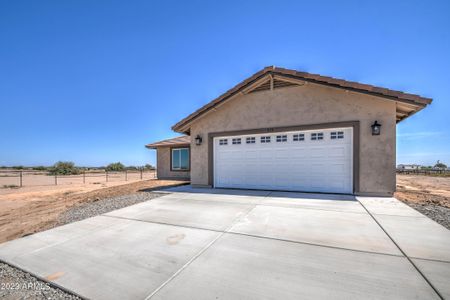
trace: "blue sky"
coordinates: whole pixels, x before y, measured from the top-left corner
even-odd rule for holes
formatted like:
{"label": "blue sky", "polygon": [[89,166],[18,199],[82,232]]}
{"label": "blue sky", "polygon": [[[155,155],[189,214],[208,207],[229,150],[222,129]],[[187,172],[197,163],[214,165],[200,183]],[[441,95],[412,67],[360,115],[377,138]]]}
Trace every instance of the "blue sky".
{"label": "blue sky", "polygon": [[176,136],[169,128],[185,116],[265,66],[273,65],[352,80],[420,94],[435,99],[431,106],[398,125],[397,162],[431,164],[439,159],[450,164],[450,137],[448,130],[450,107],[450,1],[286,1],[73,1],[0,1],[0,102],[1,108],[0,165],[48,165],[60,160],[71,160],[80,165],[103,165],[117,160],[130,165],[155,164],[155,152],[144,148],[145,143]]}

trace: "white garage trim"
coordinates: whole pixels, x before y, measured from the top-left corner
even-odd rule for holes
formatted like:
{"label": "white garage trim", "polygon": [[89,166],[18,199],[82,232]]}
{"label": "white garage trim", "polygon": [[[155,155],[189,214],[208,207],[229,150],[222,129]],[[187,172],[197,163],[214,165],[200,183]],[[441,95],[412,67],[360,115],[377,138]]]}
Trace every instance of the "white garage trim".
{"label": "white garage trim", "polygon": [[355,194],[359,189],[359,121],[311,125],[216,133],[209,134],[210,160],[210,184],[215,187],[232,188],[279,190]]}

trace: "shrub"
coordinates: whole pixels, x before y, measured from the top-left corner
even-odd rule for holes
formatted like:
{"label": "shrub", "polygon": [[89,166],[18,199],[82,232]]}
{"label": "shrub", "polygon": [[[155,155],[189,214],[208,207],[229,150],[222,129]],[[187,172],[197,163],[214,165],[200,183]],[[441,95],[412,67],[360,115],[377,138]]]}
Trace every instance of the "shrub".
{"label": "shrub", "polygon": [[73,162],[69,162],[59,161],[51,168],[50,169],[50,174],[55,175],[75,175],[80,174],[80,170],[77,168]]}
{"label": "shrub", "polygon": [[32,168],[35,170],[40,171],[46,171],[48,168],[44,166],[37,166]]}
{"label": "shrub", "polygon": [[16,185],[15,185],[3,185],[3,188],[8,188],[15,189],[20,187]]}
{"label": "shrub", "polygon": [[106,171],[124,171],[125,167],[122,163],[118,162],[117,163],[113,163],[109,164],[106,168]]}
{"label": "shrub", "polygon": [[155,168],[155,167],[149,164],[146,164],[144,167],[145,169],[150,170],[154,170]]}

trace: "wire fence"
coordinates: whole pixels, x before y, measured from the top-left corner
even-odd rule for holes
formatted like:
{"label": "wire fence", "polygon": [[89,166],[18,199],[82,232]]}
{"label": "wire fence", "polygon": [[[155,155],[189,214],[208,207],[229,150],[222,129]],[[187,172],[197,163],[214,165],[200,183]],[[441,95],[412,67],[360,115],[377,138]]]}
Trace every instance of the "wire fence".
{"label": "wire fence", "polygon": [[143,180],[156,179],[156,170],[129,170],[117,172],[113,172],[104,170],[92,171],[81,171],[80,174],[74,175],[59,175],[44,171],[36,171],[28,170],[24,171],[8,170],[0,170],[0,188],[35,186],[62,185],[69,184],[94,184],[106,182],[136,181]]}
{"label": "wire fence", "polygon": [[414,175],[435,175],[450,176],[450,170],[448,169],[441,169],[443,170],[435,169],[412,169],[408,170],[402,169],[397,169],[397,173],[399,174]]}

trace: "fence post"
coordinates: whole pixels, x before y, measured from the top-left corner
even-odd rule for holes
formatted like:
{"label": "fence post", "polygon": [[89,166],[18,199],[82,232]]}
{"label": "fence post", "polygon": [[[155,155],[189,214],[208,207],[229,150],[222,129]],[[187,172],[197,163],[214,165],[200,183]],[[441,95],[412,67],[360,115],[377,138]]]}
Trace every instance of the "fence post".
{"label": "fence post", "polygon": [[141,168],[140,173],[140,178],[142,181],[143,177],[143,171]]}
{"label": "fence post", "polygon": [[24,186],[23,185],[23,171],[20,171],[20,187]]}
{"label": "fence post", "polygon": [[83,184],[85,184],[85,169],[83,172]]}
{"label": "fence post", "polygon": [[57,174],[55,172],[55,179],[54,177],[55,181],[55,185],[57,185]]}
{"label": "fence post", "polygon": [[107,170],[105,171],[106,177],[106,182],[108,182],[108,171]]}
{"label": "fence post", "polygon": [[127,181],[127,170],[125,170],[125,181]]}

